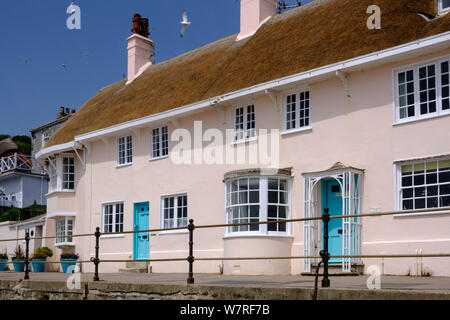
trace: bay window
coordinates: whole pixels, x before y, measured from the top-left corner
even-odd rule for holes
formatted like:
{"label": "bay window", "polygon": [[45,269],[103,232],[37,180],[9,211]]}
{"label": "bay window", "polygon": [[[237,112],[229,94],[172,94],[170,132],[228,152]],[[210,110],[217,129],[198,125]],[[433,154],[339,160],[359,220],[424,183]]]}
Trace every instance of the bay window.
{"label": "bay window", "polygon": [[[290,215],[289,185],[290,181],[286,178],[271,177],[260,176],[262,177],[246,177],[231,179],[226,182],[226,220],[228,224],[234,224],[258,222],[271,221],[280,221],[289,219]],[[285,222],[271,224],[232,226],[226,228],[226,234],[240,234],[245,233],[258,235],[259,234],[285,234],[289,233],[289,228]]]}
{"label": "bay window", "polygon": [[55,244],[59,244],[72,243],[73,241],[72,234],[73,236],[73,219],[65,218],[61,219],[57,219],[55,222],[55,229],[56,237]]}
{"label": "bay window", "polygon": [[70,156],[61,156],[54,159],[48,164],[49,186],[49,192],[66,192],[66,191],[70,192],[75,190],[75,162],[74,157]]}

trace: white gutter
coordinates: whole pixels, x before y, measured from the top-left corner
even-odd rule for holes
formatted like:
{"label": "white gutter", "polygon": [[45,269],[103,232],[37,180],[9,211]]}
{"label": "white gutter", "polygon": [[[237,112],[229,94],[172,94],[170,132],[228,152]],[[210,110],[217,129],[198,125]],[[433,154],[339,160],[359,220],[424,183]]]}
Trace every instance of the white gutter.
{"label": "white gutter", "polygon": [[36,152],[35,158],[37,159],[42,157],[45,158],[53,154],[70,150],[75,147],[75,141],[74,141],[63,144],[61,144],[41,149],[37,154]]}
{"label": "white gutter", "polygon": [[135,127],[145,126],[151,123],[165,119],[179,116],[185,113],[198,110],[224,102],[283,86],[306,80],[310,80],[317,77],[328,75],[336,76],[336,72],[355,67],[359,67],[366,64],[380,61],[384,59],[390,58],[422,49],[444,44],[450,41],[450,31],[405,44],[344,61],[311,70],[264,83],[199,102],[166,111],[138,119],[125,122],[119,124],[80,135],[75,137],[75,141],[65,144],[51,147],[41,150],[36,156],[36,158],[58,152],[64,149],[70,149],[74,146],[75,142],[84,142],[95,139],[101,136],[112,134]]}

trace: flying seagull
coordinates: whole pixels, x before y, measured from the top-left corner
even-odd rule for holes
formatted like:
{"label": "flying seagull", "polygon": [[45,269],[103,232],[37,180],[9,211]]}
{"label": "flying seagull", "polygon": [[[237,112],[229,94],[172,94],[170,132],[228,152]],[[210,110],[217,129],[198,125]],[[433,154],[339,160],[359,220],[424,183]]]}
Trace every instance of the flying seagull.
{"label": "flying seagull", "polygon": [[26,64],[26,63],[31,62],[31,59],[20,59],[19,62],[22,62]]}
{"label": "flying seagull", "polygon": [[187,17],[187,13],[184,9],[182,16],[182,21],[179,23],[182,24],[181,33],[180,31],[180,36],[183,37],[186,29],[191,23],[192,22],[189,22]]}
{"label": "flying seagull", "polygon": [[90,56],[88,55],[92,52],[90,51],[87,52],[82,54],[82,56]]}
{"label": "flying seagull", "polygon": [[66,61],[62,64],[61,65],[62,68],[66,68],[67,64],[67,61]]}

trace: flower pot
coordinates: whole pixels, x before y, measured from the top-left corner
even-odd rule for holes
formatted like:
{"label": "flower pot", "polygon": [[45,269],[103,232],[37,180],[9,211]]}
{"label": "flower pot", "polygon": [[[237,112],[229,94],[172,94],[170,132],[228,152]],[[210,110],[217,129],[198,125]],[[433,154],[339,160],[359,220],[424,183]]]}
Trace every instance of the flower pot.
{"label": "flower pot", "polygon": [[[4,271],[6,268],[7,264],[5,263],[0,263],[0,271]],[[0,259],[0,262],[8,262],[8,260],[6,259]]]}
{"label": "flower pot", "polygon": [[60,259],[60,261],[64,263],[61,264],[62,266],[63,273],[72,273],[72,267],[69,271],[69,267],[71,266],[75,266],[77,259]]}
{"label": "flower pot", "polygon": [[34,272],[44,272],[45,268],[45,264],[43,263],[36,263],[34,262],[42,261],[42,262],[46,261],[46,258],[42,259],[32,259],[32,267]]}
{"label": "flower pot", "polygon": [[17,272],[24,272],[25,266],[25,260],[23,259],[17,259],[15,260],[11,260],[13,261],[14,271]]}

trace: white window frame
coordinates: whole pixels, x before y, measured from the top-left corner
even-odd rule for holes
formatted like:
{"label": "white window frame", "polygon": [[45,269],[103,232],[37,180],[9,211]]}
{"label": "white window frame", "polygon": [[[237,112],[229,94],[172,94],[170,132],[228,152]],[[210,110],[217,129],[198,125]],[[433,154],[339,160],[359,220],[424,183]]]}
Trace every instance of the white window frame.
{"label": "white window frame", "polygon": [[[253,101],[247,103],[243,103],[238,106],[231,108],[231,113],[233,136],[233,144],[243,142],[257,140],[256,125],[256,107]],[[236,118],[236,110],[243,108],[243,121],[242,123],[244,128],[242,131],[238,131],[236,127],[237,123]],[[254,120],[254,128],[247,129],[249,123],[248,118],[248,107],[253,107]],[[239,133],[242,133],[242,137],[238,137]]]}
{"label": "white window frame", "polygon": [[[102,203],[101,227],[102,233],[117,233],[119,234],[124,231],[125,211],[125,205],[124,201],[117,201],[115,202]],[[112,225],[112,231],[106,231],[105,228],[105,222],[106,209],[107,207],[111,207],[113,208],[111,225]],[[117,205],[121,205],[122,207],[122,212],[118,212],[117,209]],[[117,221],[117,215],[121,215],[122,217],[121,221]],[[122,225],[122,230],[118,230],[118,225]]]}
{"label": "white window frame", "polygon": [[[55,219],[55,246],[73,245],[73,242],[74,220],[73,218],[63,218],[59,219]],[[60,226],[62,222],[63,228],[63,230],[59,230],[59,224]]]}
{"label": "white window frame", "polygon": [[[75,158],[73,157],[62,157],[62,190],[65,191],[71,191],[75,190]],[[70,172],[70,168],[68,172],[65,171],[67,166],[67,168],[73,167],[73,172]],[[69,163],[67,164],[64,163],[66,159],[69,160]],[[66,184],[69,184],[69,188],[64,188]],[[73,188],[70,188],[70,187],[71,182],[73,184]],[[69,179],[65,179],[67,175]],[[72,163],[70,163],[71,159]]]}
{"label": "white window frame", "polygon": [[[133,162],[133,142],[132,135],[128,135],[126,136],[122,136],[117,138],[117,167],[126,166],[131,165]],[[124,147],[124,152],[123,161],[122,163],[122,158],[120,154],[121,139],[124,139],[123,143]],[[132,148],[128,148],[128,142],[130,142]]]}
{"label": "white window frame", "polygon": [[439,14],[443,14],[450,11],[450,6],[446,8],[443,7],[443,0],[438,0],[438,12]]}
{"label": "white window frame", "polygon": [[[150,131],[150,159],[153,160],[159,159],[166,158],[169,156],[169,132],[168,127],[167,125],[159,127],[153,128]],[[155,148],[154,141],[155,137],[154,130],[158,130],[158,134],[157,135],[159,148],[156,151]],[[167,139],[164,141],[163,138],[163,129],[167,130],[166,131]],[[160,152],[159,156],[155,156],[153,152],[158,151]],[[165,142],[166,143],[166,147],[162,147],[164,142]],[[164,151],[166,151],[165,155]]]}
{"label": "white window frame", "polygon": [[[312,129],[312,116],[311,112],[312,108],[311,100],[311,91],[309,87],[305,87],[295,90],[287,91],[282,94],[282,133],[286,133],[284,134],[295,132],[310,130]],[[296,116],[295,123],[295,127],[287,129],[287,98],[292,95],[296,95],[296,101],[295,110]],[[308,119],[309,123],[308,125],[300,126],[300,101],[301,103],[300,97],[302,93],[308,93],[309,98],[303,100],[308,100],[309,104],[309,114]]]}
{"label": "white window frame", "polygon": [[[268,221],[268,179],[279,179],[286,180],[287,184],[286,218],[281,220],[290,220],[292,215],[291,210],[292,206],[291,202],[292,180],[290,177],[275,175],[273,176],[243,176],[230,179],[225,182],[225,197],[224,201],[225,207],[225,224],[229,224],[230,219],[229,215],[227,195],[227,184],[234,180],[245,179],[259,179],[259,204],[255,203],[250,205],[259,205],[259,221],[261,222]],[[292,223],[287,222],[286,225],[286,231],[269,231],[268,224],[259,224],[259,231],[235,231],[229,230],[233,227],[225,227],[225,237],[238,237],[257,236],[292,237]],[[250,212],[249,214],[249,220],[250,218]]]}
{"label": "white window frame", "polygon": [[[164,210],[166,209],[164,203],[165,199],[175,198],[174,199],[174,208],[173,206],[174,214],[174,226],[169,228],[172,228],[187,227],[189,223],[189,203],[188,194],[186,193],[179,193],[181,194],[177,194],[167,195],[161,196],[161,202],[160,209],[161,207],[160,218],[160,228],[163,229],[168,229],[169,227],[166,228],[165,225]],[[178,197],[186,197],[186,206],[182,206],[187,208],[186,209],[187,213],[186,220],[186,225],[178,225],[178,215],[177,217],[178,209]],[[188,232],[188,230],[186,229],[182,229],[178,230],[172,230],[162,231],[162,233],[173,233]]]}
{"label": "white window frame", "polygon": [[[49,194],[56,192],[75,192],[76,186],[76,161],[73,155],[62,154],[50,161],[53,163],[49,163],[48,168],[49,180],[50,178],[49,185]],[[73,176],[73,183],[74,187],[73,189],[69,188],[64,188],[64,159],[67,158],[73,159],[73,165],[74,169]]]}
{"label": "white window frame", "polygon": [[49,131],[47,130],[43,132],[42,137],[42,144],[44,145],[49,141],[51,136]]}
{"label": "white window frame", "polygon": [[[450,109],[443,110],[442,99],[442,63],[450,60],[450,55],[432,59],[393,69],[393,95],[394,99],[393,103],[394,109],[394,125],[425,119],[433,118],[443,116],[450,114]],[[420,114],[420,80],[419,69],[423,67],[427,67],[431,65],[435,65],[436,91],[436,112],[430,113],[423,115]],[[414,78],[414,116],[401,119],[400,117],[399,92],[399,81],[398,77],[400,73],[410,71],[408,70],[413,70]]]}
{"label": "white window frame", "polygon": [[[441,161],[445,161],[450,160],[450,156],[444,156],[442,157],[435,157],[417,160],[399,161],[394,164],[394,177],[395,175],[394,184],[394,190],[395,210],[400,212],[403,211],[403,206],[402,199],[403,201],[402,192],[402,167],[404,166],[418,164],[425,164],[430,162]],[[416,213],[406,214],[401,214],[397,216],[422,215],[439,214],[443,212],[447,212],[450,213],[449,207],[442,207],[443,211],[427,212]],[[432,186],[436,185],[440,186],[440,183],[431,184]],[[426,179],[423,187],[427,187]],[[416,209],[419,210],[425,210],[428,208]],[[414,184],[410,187],[414,189]]]}

